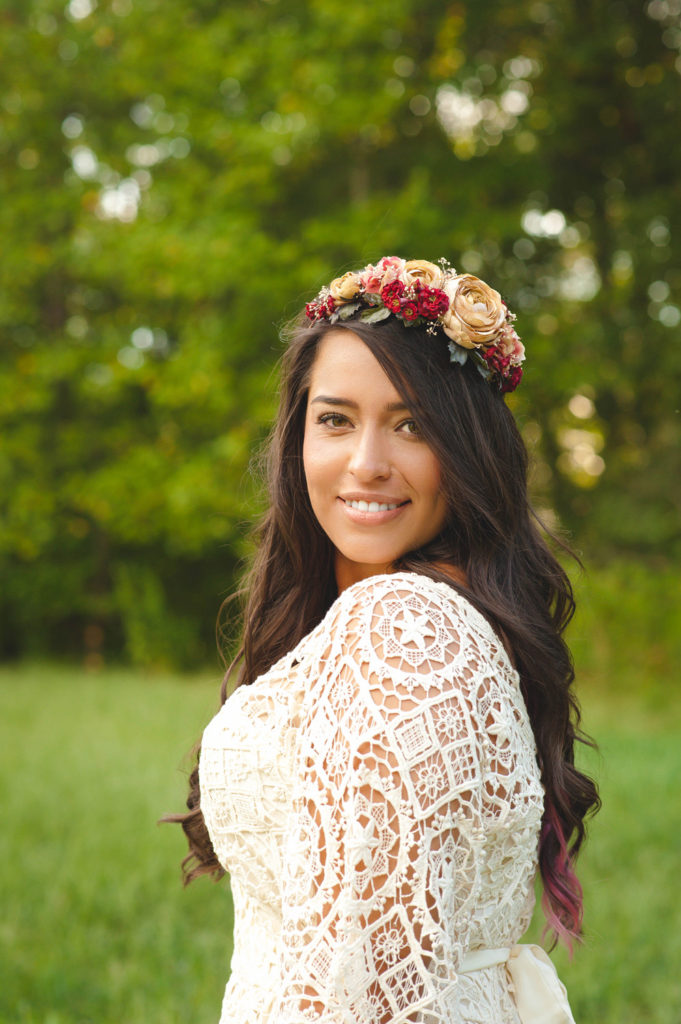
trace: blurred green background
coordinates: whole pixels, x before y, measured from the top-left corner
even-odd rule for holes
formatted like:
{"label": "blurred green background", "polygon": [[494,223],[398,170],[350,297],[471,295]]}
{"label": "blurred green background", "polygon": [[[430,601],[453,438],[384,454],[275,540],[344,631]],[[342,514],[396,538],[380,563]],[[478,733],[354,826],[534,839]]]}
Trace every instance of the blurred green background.
{"label": "blurred green background", "polygon": [[681,1022],[678,974],[680,823],[674,784],[681,768],[678,681],[681,648],[681,175],[681,3],[677,0],[439,2],[300,0],[4,0],[0,4],[0,636],[3,787],[12,828],[3,830],[0,1021],[52,1024],[216,1019],[229,942],[229,896],[204,882],[184,894],[175,886],[180,836],[151,826],[157,816],[182,804],[184,783],[175,766],[216,706],[219,673],[214,627],[221,600],[232,592],[249,551],[248,528],[263,499],[252,463],[274,415],[279,326],[331,277],[388,253],[435,260],[442,256],[495,284],[514,311],[529,355],[524,383],[510,399],[533,457],[532,492],[543,518],[570,536],[587,569],[576,577],[580,609],[571,632],[587,726],[601,741],[603,760],[590,758],[607,798],[584,857],[589,938],[565,973],[581,1022]]}

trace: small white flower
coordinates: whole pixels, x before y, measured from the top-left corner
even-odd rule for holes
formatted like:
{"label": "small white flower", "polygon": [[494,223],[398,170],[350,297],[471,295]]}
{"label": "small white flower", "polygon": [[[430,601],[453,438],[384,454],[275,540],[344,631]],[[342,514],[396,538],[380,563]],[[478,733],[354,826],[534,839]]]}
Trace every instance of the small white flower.
{"label": "small white flower", "polygon": [[422,766],[419,770],[416,788],[418,795],[423,799],[434,800],[441,791],[443,787],[444,780],[442,771],[437,764],[431,763]]}
{"label": "small white flower", "polygon": [[462,724],[460,716],[453,707],[447,707],[438,712],[438,721],[441,728],[447,738],[451,741],[455,740],[460,733],[462,728]]}
{"label": "small white flower", "polygon": [[374,944],[378,955],[382,957],[389,966],[393,966],[397,962],[400,957],[404,943],[403,937],[399,933],[396,928],[392,928],[377,937]]}

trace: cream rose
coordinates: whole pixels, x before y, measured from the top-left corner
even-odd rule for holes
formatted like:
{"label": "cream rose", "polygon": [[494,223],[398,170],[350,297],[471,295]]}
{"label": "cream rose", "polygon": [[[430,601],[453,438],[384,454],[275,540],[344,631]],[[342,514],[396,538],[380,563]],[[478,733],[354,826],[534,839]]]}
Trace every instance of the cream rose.
{"label": "cream rose", "polygon": [[341,277],[334,279],[329,286],[329,292],[336,303],[343,303],[348,302],[357,297],[361,290],[361,280],[359,274],[351,271],[346,273]]}
{"label": "cream rose", "polygon": [[405,263],[401,277],[406,286],[413,284],[418,280],[429,287],[434,288],[441,289],[444,282],[444,275],[441,269],[436,265],[430,262],[423,260],[410,260]]}
{"label": "cream rose", "polygon": [[494,341],[505,321],[506,309],[498,292],[473,275],[462,275],[446,281],[444,289],[450,300],[450,309],[443,315],[442,324],[445,334],[462,347],[470,349],[488,346]]}

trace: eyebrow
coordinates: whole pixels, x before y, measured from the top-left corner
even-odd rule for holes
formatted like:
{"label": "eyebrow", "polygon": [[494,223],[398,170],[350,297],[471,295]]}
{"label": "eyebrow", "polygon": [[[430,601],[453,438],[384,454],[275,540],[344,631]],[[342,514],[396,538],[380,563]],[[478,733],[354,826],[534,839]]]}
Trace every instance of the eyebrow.
{"label": "eyebrow", "polygon": [[[310,404],[326,404],[334,406],[342,406],[356,409],[360,406],[355,401],[341,397],[320,395],[311,400]],[[394,412],[409,411],[409,407],[402,402],[393,402],[387,404],[384,409],[388,412]]]}

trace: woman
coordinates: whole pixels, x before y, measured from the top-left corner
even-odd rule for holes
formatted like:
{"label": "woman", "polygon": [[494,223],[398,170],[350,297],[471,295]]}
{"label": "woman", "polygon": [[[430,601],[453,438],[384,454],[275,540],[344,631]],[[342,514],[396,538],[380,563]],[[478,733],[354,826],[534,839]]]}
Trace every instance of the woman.
{"label": "woman", "polygon": [[572,866],[584,836],[584,816],[598,804],[594,784],[573,766],[577,721],[570,657],[561,635],[574,610],[569,581],[536,529],[526,494],[526,451],[502,395],[520,382],[524,350],[505,304],[491,287],[446,265],[387,257],[324,288],[293,327],[284,361],[281,407],[269,451],[270,500],[249,585],[237,688],[206,729],[183,824],[191,843],[186,876],[230,871],[235,908],[235,949],[221,1022],[259,1022],[502,1024],[572,1020],[565,994],[544,951],[517,945],[531,918],[535,872],[541,873],[548,926],[567,943],[581,931],[581,891]]}

